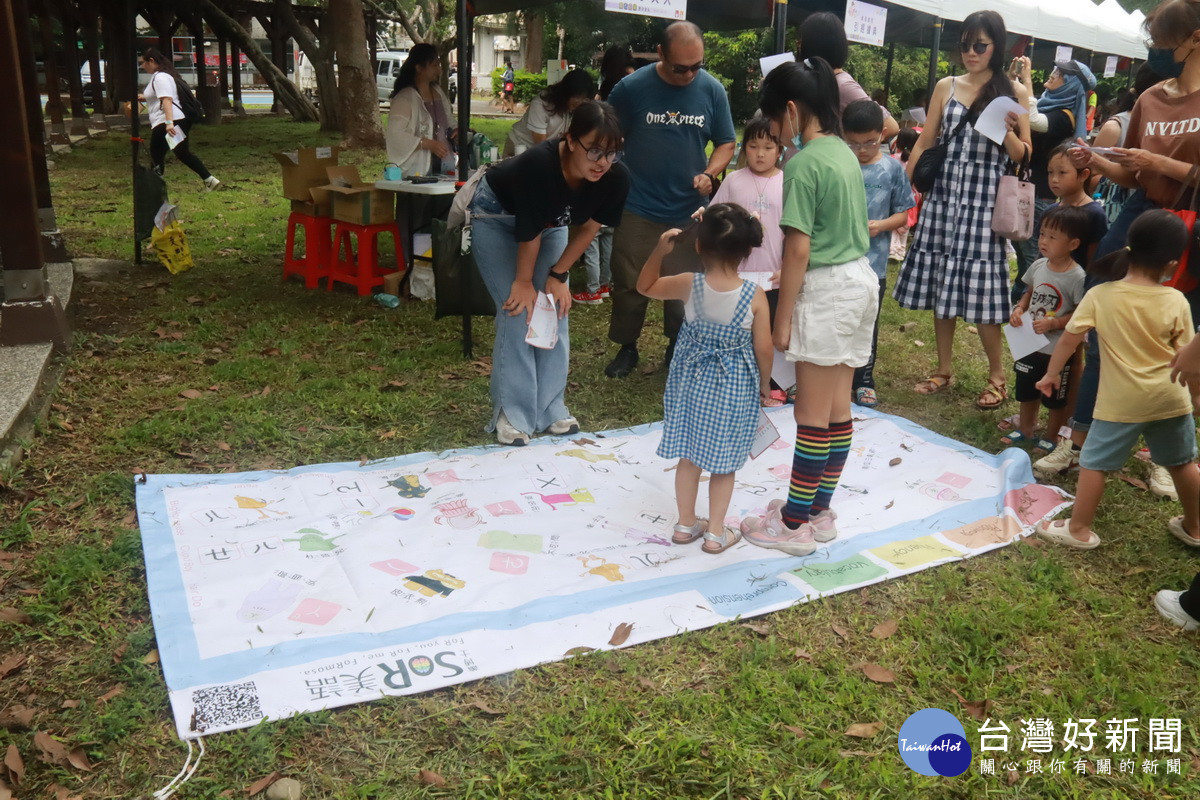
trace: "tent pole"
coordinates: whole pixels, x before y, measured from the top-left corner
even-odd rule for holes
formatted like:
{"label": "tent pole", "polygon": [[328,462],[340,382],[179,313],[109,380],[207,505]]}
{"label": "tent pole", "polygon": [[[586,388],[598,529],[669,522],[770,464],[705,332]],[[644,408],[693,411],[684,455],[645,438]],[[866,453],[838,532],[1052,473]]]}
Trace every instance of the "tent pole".
{"label": "tent pole", "polygon": [[890,100],[890,85],[893,67],[895,48],[895,42],[891,42],[889,46],[886,66],[884,86],[884,93]]}
{"label": "tent pole", "polygon": [[936,18],[933,28],[933,40],[931,50],[927,82],[927,91],[926,95],[927,99],[932,97],[937,80],[937,74],[938,60],[940,53],[940,48],[942,29],[944,24],[942,18]]}
{"label": "tent pole", "polygon": [[[130,103],[131,170],[133,183],[136,188],[140,138],[140,109],[138,97],[138,75],[136,66],[122,65],[123,70],[132,68],[129,85],[131,94]],[[128,0],[125,4],[129,25],[125,32],[129,39],[130,51],[134,56],[135,60],[140,61],[140,54],[137,48],[137,4],[132,0]],[[136,266],[142,266],[142,242],[137,238],[136,212],[133,224],[133,261]]]}
{"label": "tent pole", "polygon": [[783,53],[786,48],[787,18],[788,12],[788,0],[775,0],[774,9],[775,53]]}
{"label": "tent pole", "polygon": [[[459,150],[458,177],[465,182],[469,166],[469,154],[474,142],[469,142],[470,118],[472,91],[471,46],[473,35],[473,16],[467,0],[457,0],[457,13],[458,40],[457,47],[458,69],[457,79],[458,85]],[[471,358],[473,349],[470,298],[471,275],[463,275],[461,280],[462,294],[460,300],[463,309],[462,322],[462,344],[464,357]]]}

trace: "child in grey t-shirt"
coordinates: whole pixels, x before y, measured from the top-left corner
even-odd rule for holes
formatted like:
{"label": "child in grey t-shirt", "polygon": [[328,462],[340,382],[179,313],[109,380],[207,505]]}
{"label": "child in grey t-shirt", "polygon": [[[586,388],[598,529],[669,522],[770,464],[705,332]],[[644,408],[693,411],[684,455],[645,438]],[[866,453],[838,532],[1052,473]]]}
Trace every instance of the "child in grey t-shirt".
{"label": "child in grey t-shirt", "polygon": [[1016,379],[1015,396],[1020,404],[1018,427],[1000,440],[1005,445],[1033,442],[1040,405],[1049,410],[1045,437],[1037,441],[1036,448],[1050,452],[1057,443],[1059,431],[1070,416],[1067,400],[1071,372],[1077,366],[1077,355],[1064,368],[1058,391],[1052,396],[1044,398],[1035,386],[1045,375],[1055,346],[1072,314],[1085,294],[1085,272],[1070,254],[1087,234],[1089,223],[1087,212],[1077,207],[1059,205],[1048,209],[1042,220],[1038,243],[1042,258],[1034,262],[1022,278],[1027,287],[1011,313],[1010,325],[1031,324],[1035,333],[1043,334],[1050,340],[1045,346],[1015,362]]}

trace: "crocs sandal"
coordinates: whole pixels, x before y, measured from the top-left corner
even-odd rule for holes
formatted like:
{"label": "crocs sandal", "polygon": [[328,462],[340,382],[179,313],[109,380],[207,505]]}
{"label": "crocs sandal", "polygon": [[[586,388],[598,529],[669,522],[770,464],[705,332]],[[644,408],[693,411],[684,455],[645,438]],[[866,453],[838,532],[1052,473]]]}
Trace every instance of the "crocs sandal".
{"label": "crocs sandal", "polygon": [[1015,447],[1028,445],[1035,440],[1031,437],[1026,437],[1020,430],[1014,430],[999,439],[1000,443],[1006,446]]}
{"label": "crocs sandal", "polygon": [[677,523],[674,527],[674,532],[671,541],[675,544],[684,545],[689,544],[699,539],[704,536],[708,526],[708,520],[698,518],[696,523],[690,526],[685,526]]}
{"label": "crocs sandal", "polygon": [[934,373],[916,384],[914,391],[919,394],[924,395],[931,395],[940,393],[954,384],[954,380],[951,375],[938,373]]}
{"label": "crocs sandal", "polygon": [[1007,388],[1005,382],[999,382],[989,379],[987,387],[981,392],[977,399],[976,404],[977,408],[981,410],[994,410],[1000,407],[1008,397]]}
{"label": "crocs sandal", "polygon": [[878,399],[874,389],[869,387],[859,387],[855,392],[854,402],[861,407],[870,408],[875,408],[878,402]]}
{"label": "crocs sandal", "polygon": [[706,553],[713,554],[720,554],[739,542],[742,537],[740,530],[728,526],[724,526],[722,535],[715,534],[707,531],[703,534],[704,542],[701,549]]}
{"label": "crocs sandal", "polygon": [[1069,519],[1058,519],[1050,522],[1040,522],[1035,527],[1035,531],[1042,537],[1051,541],[1071,548],[1083,550],[1093,550],[1101,544],[1101,540],[1093,531],[1087,541],[1081,541],[1072,536],[1069,530]]}

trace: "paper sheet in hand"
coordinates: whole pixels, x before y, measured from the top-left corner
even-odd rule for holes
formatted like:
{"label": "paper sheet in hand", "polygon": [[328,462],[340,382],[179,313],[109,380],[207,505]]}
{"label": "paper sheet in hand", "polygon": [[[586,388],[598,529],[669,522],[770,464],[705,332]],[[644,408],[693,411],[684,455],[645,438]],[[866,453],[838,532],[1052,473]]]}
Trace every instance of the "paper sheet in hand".
{"label": "paper sheet in hand", "polygon": [[551,349],[556,346],[558,335],[558,319],[553,298],[547,293],[539,293],[533,312],[530,319],[525,342],[535,347],[543,349]]}
{"label": "paper sheet in hand", "polygon": [[765,76],[781,64],[795,61],[794,53],[788,52],[779,54],[761,57],[759,58],[761,73]]}
{"label": "paper sheet in hand", "polygon": [[796,379],[795,364],[787,360],[785,354],[777,350],[773,350],[773,360],[771,372],[771,379],[785,392],[796,385]]}
{"label": "paper sheet in hand", "polygon": [[772,444],[780,439],[780,435],[774,424],[761,407],[756,427],[754,439],[752,441],[750,454],[751,458],[756,458],[769,448]]}
{"label": "paper sheet in hand", "polygon": [[1005,121],[1006,115],[1010,112],[1014,112],[1020,115],[1028,115],[1028,110],[1016,101],[1007,97],[998,97],[989,104],[980,115],[974,126],[975,130],[998,144],[1002,144],[1007,132]]}
{"label": "paper sheet in hand", "polygon": [[1045,335],[1034,332],[1032,323],[1027,317],[1020,326],[1005,325],[1003,329],[1013,358],[1018,361],[1028,355],[1038,351],[1049,344],[1049,340]]}
{"label": "paper sheet in hand", "polygon": [[167,135],[166,139],[169,149],[173,150],[187,138],[184,130],[180,127],[176,126],[176,131],[175,136]]}

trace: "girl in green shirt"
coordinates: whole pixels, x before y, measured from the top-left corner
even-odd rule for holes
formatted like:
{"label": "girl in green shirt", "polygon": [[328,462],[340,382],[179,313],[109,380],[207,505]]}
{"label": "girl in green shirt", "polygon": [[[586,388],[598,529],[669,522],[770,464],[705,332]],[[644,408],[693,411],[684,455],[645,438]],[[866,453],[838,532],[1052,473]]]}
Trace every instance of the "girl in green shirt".
{"label": "girl in green shirt", "polygon": [[873,325],[878,309],[878,280],[865,257],[869,246],[868,219],[864,183],[857,159],[841,139],[838,90],[833,71],[822,58],[813,58],[777,67],[764,79],[759,106],[779,140],[792,142],[799,151],[785,167],[783,215],[784,243],[779,305],[773,332],[774,346],[795,363],[798,391],[795,404],[797,439],[787,500],[772,500],[764,517],[749,517],[741,523],[745,539],[759,546],[805,556],[837,535],[831,501],[850,448],[852,433],[850,402],[854,368],[865,365],[870,357]]}

